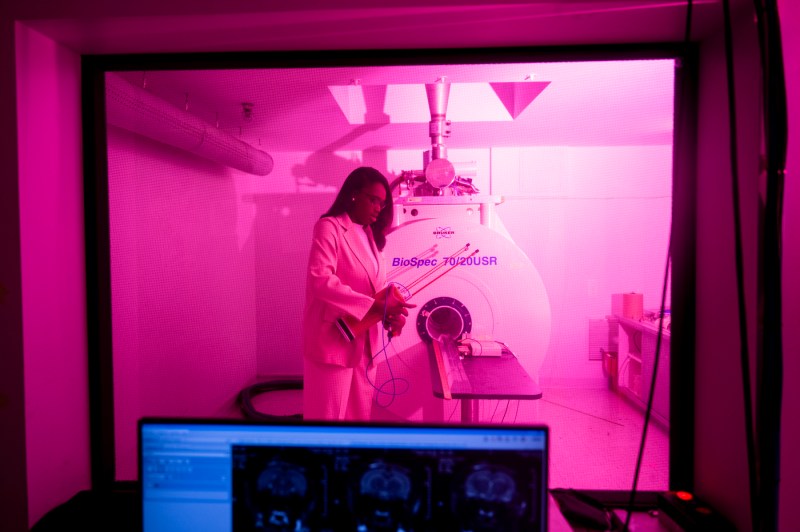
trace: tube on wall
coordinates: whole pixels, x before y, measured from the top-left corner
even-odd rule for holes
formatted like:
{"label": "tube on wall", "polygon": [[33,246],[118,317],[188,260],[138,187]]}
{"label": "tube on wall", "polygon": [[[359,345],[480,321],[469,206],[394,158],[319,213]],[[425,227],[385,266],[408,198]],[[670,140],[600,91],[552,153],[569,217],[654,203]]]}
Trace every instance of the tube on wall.
{"label": "tube on wall", "polygon": [[265,176],[273,170],[273,160],[270,155],[240,140],[146,91],[135,86],[116,74],[108,73],[106,77],[106,112],[108,124],[120,127],[163,143],[195,154],[210,160],[251,174]]}

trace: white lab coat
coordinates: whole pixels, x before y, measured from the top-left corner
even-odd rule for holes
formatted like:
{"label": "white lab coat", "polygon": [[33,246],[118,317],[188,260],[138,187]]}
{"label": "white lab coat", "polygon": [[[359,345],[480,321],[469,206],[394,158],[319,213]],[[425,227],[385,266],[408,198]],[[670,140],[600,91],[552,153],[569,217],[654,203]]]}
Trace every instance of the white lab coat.
{"label": "white lab coat", "polygon": [[[359,320],[365,317],[374,301],[373,295],[385,285],[386,271],[383,255],[377,250],[370,228],[366,230],[371,250],[366,249],[363,240],[355,231],[364,231],[363,227],[353,222],[346,213],[338,216],[322,218],[315,223],[307,271],[306,298],[303,329],[303,353],[305,360],[305,403],[308,410],[310,401],[316,405],[319,401],[330,400],[336,403],[325,409],[326,414],[307,416],[343,419],[347,401],[349,396],[359,395],[359,399],[372,398],[372,386],[361,373],[367,371],[370,356],[380,343],[382,332],[379,325],[373,326],[366,335],[361,335],[348,342],[336,326],[336,320],[344,316],[351,316]],[[379,267],[376,272],[372,256],[374,252]],[[347,371],[339,373],[337,368]],[[371,368],[374,377],[374,364]]]}

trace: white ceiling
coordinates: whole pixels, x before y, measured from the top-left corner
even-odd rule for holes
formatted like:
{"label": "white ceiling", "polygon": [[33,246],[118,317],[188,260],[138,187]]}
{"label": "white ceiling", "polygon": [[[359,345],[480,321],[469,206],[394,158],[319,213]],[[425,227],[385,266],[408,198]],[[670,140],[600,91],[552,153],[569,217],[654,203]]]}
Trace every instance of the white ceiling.
{"label": "white ceiling", "polygon": [[[84,14],[45,18],[37,14],[20,16],[30,25],[80,54],[343,50],[426,50],[462,48],[495,50],[500,47],[540,47],[546,50],[561,46],[630,45],[631,49],[642,43],[680,43],[684,38],[688,0],[586,0],[481,2],[477,0],[386,0],[377,7],[371,0],[296,0],[292,3],[248,0],[213,1],[209,0],[142,0],[135,4],[95,2]],[[600,65],[562,70],[539,63],[500,68],[490,66],[463,68],[433,66],[393,69],[284,70],[277,74],[243,70],[221,76],[218,72],[147,72],[147,89],[182,108],[188,97],[189,111],[265,150],[304,150],[412,148],[425,150],[430,144],[426,123],[350,124],[327,86],[346,85],[356,78],[363,84],[425,84],[445,74],[454,83],[451,101],[457,100],[458,83],[510,81],[519,82],[532,72],[536,81],[552,82],[513,122],[454,122],[447,144],[450,148],[493,145],[599,145],[663,143],[668,140],[672,109],[659,104],[655,115],[653,102],[660,101],[671,86],[642,73]],[[692,38],[696,40],[719,26],[722,18],[721,0],[693,0]],[[252,122],[242,121],[241,102],[254,103]],[[749,0],[732,0],[733,9],[750,8]],[[134,83],[141,84],[145,74],[139,70],[128,75]],[[78,5],[70,4],[66,12],[78,13]],[[25,12],[25,3],[14,8]]]}

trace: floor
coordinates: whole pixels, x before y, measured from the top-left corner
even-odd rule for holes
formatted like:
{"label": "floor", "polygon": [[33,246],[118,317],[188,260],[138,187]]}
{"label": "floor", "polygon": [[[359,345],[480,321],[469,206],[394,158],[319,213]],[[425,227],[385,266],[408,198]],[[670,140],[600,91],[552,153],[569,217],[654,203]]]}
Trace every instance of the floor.
{"label": "floor", "polygon": [[[602,389],[547,389],[538,405],[538,419],[551,427],[551,468],[550,487],[631,490],[635,468],[642,437],[643,421],[643,412],[615,393]],[[648,428],[645,447],[637,489],[642,490],[664,490],[668,489],[669,467],[669,439],[667,430],[657,424],[651,423]]]}
{"label": "floor", "polygon": [[[535,401],[486,401],[481,404],[481,420],[496,423],[533,423],[549,425],[551,433],[550,486],[561,488],[618,490],[630,490],[633,484],[634,472],[642,436],[643,412],[616,393],[604,388],[544,389],[542,399]],[[637,490],[666,490],[668,486],[669,466],[668,454],[669,441],[668,432],[657,423],[651,423],[648,430]],[[300,413],[301,391],[278,391],[258,396],[252,401],[257,411],[277,415]],[[451,422],[457,422],[461,408],[456,400],[445,406],[445,414]]]}

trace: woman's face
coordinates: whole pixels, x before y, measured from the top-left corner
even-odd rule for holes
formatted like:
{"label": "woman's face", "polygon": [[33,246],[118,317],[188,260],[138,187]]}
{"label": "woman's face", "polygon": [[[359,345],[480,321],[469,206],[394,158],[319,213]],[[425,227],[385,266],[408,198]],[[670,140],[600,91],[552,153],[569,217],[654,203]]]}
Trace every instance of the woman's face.
{"label": "woman's face", "polygon": [[387,200],[385,188],[380,183],[373,183],[360,190],[353,196],[354,198],[347,215],[356,223],[362,225],[370,225],[376,221]]}

